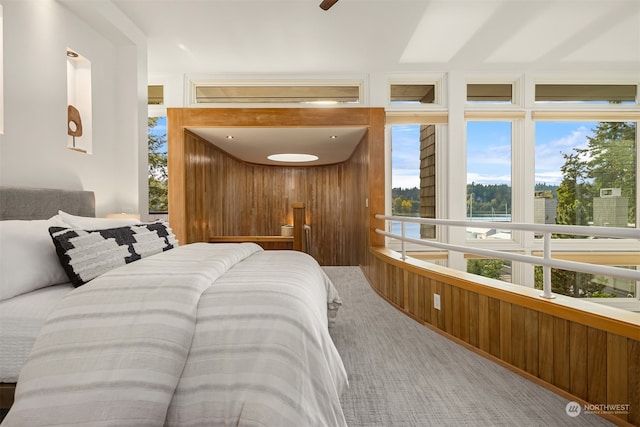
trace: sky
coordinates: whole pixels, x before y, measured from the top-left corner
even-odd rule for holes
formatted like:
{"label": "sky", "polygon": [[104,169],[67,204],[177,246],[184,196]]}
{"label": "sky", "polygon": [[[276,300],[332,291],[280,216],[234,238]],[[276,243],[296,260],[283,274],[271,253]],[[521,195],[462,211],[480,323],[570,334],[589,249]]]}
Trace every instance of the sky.
{"label": "sky", "polygon": [[[511,122],[468,122],[467,135],[467,183],[486,184],[511,184]],[[598,124],[593,122],[537,122],[535,130],[536,134],[535,153],[535,182],[558,186],[562,179],[560,168],[564,162],[562,153],[569,154],[576,148],[585,148],[587,144],[587,137]],[[392,188],[411,188],[419,186],[419,125],[399,125],[392,128]]]}
{"label": "sky", "polygon": [[[152,133],[159,136],[166,136],[167,134],[167,130],[166,117],[158,117],[158,120],[155,127],[151,130],[149,131]],[[165,143],[165,147],[161,149],[166,152],[167,148]]]}

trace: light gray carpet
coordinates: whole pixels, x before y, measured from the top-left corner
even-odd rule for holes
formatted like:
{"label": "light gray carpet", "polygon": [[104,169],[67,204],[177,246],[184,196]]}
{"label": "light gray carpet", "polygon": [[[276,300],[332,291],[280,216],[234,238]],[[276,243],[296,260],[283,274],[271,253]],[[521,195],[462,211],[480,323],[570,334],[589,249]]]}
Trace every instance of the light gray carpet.
{"label": "light gray carpet", "polygon": [[334,283],[343,301],[335,325],[330,331],[344,362],[351,386],[341,399],[349,427],[366,426],[400,427],[423,426],[613,426],[609,422],[595,415],[582,413],[574,418],[568,416],[564,409],[569,401],[453,342],[404,315],[384,301],[373,291],[358,267],[324,267],[327,273]]}

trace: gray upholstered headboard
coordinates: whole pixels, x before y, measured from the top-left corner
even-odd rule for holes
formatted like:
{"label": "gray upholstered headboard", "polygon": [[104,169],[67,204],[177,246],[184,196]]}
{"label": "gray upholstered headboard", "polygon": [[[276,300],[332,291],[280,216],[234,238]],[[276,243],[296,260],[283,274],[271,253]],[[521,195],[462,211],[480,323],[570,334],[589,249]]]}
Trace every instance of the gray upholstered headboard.
{"label": "gray upholstered headboard", "polygon": [[17,187],[0,187],[0,220],[26,220],[47,219],[57,214],[60,209],[70,214],[91,217],[95,217],[95,194],[91,191]]}

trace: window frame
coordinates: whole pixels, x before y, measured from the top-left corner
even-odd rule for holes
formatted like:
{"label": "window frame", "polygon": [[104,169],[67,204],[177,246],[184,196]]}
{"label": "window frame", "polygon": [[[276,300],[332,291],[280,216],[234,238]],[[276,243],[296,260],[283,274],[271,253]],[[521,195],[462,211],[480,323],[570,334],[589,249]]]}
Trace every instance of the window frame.
{"label": "window frame", "polygon": [[[186,75],[185,80],[185,105],[196,108],[219,107],[247,108],[256,107],[274,107],[316,108],[329,107],[360,107],[367,106],[369,101],[367,96],[368,90],[368,79],[366,75],[346,75],[328,79],[324,76],[291,76],[286,78],[270,76],[255,76],[251,78],[241,79],[231,76]],[[290,102],[284,102],[278,103],[274,102],[264,103],[249,102],[245,103],[198,103],[196,99],[196,90],[198,86],[262,86],[266,87],[277,86],[357,86],[359,91],[359,102],[331,104]]]}

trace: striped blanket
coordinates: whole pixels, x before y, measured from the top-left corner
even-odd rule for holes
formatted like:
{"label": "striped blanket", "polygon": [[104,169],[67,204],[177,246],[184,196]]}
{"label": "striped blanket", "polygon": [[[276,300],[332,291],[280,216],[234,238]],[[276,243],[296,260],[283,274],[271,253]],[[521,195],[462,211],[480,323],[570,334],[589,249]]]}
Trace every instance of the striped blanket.
{"label": "striped blanket", "polygon": [[264,251],[255,244],[190,244],[115,269],[75,290],[58,305],[44,326],[20,375],[16,389],[16,401],[1,426],[83,425],[89,426],[344,426],[345,422],[338,397],[348,384],[344,368],[328,332],[328,304],[335,309],[341,302],[330,281],[312,257],[295,251]]}

